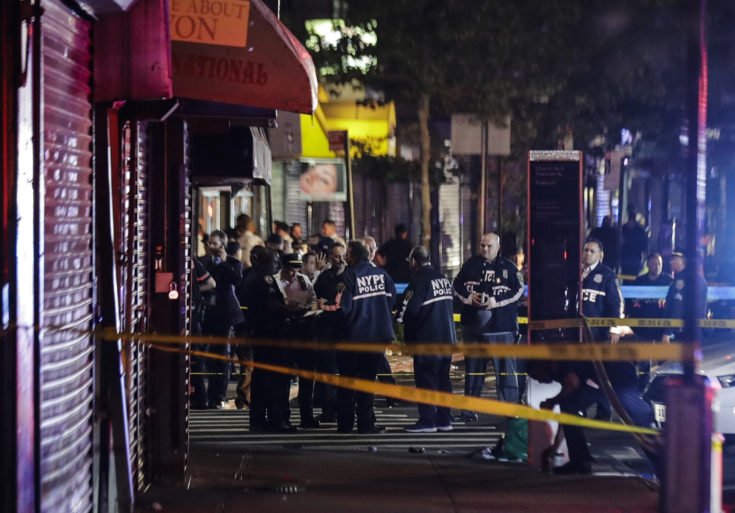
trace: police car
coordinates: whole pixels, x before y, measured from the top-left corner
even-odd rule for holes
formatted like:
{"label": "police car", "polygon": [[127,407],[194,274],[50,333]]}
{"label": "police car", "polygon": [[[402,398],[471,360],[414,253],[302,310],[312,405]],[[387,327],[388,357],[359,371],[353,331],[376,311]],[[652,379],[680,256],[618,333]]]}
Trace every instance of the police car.
{"label": "police car", "polygon": [[[716,431],[726,435],[735,436],[735,342],[721,342],[708,346],[704,346],[702,350],[703,355],[700,367],[700,374],[707,376],[710,382],[717,389],[717,401],[720,407],[715,409],[715,416],[714,421]],[[681,362],[670,362],[660,366],[651,372],[651,380],[644,394],[645,398],[650,401],[654,409],[656,421],[661,427],[666,421],[665,384],[667,378],[678,376],[683,372]]]}

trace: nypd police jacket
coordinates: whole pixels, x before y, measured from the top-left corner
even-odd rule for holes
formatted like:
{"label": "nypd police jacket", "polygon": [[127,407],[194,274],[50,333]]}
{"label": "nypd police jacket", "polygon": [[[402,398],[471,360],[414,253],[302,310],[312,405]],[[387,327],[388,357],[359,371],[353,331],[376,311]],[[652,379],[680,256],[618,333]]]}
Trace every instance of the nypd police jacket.
{"label": "nypd police jacket", "polygon": [[347,269],[343,274],[342,280],[344,284],[340,305],[341,310],[346,319],[348,340],[363,342],[377,342],[386,343],[392,341],[394,337],[391,309],[395,301],[396,295],[394,283],[390,277],[383,269],[374,266],[364,260]]}
{"label": "nypd police jacket", "polygon": [[428,264],[415,272],[406,291],[402,306],[397,319],[405,325],[404,336],[406,343],[419,343],[423,342],[438,343],[456,343],[456,335],[453,318],[453,295],[451,282],[439,272]]}
{"label": "nypd police jacket", "polygon": [[[517,316],[518,305],[524,291],[523,278],[521,273],[512,261],[499,255],[491,262],[481,256],[477,255],[467,260],[456,277],[453,286],[456,297],[464,303],[462,311],[462,326],[475,332],[482,333],[518,332]],[[472,304],[468,296],[473,293],[487,294],[487,302],[483,307],[478,307]],[[489,311],[493,315],[482,327],[477,326],[477,320]]]}

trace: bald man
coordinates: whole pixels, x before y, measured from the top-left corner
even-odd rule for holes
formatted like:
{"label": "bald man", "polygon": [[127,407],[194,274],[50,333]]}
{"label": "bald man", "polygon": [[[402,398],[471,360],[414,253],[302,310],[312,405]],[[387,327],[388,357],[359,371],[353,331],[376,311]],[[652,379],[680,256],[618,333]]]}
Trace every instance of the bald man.
{"label": "bald man", "polygon": [[[518,331],[517,315],[519,302],[522,297],[524,288],[522,275],[512,261],[500,255],[500,237],[494,233],[486,233],[481,237],[478,254],[470,258],[463,266],[453,283],[454,295],[463,303],[462,316],[462,330],[464,343],[494,343],[511,344],[515,342]],[[496,376],[498,398],[507,402],[518,403],[520,398],[515,358],[493,358]],[[465,358],[465,395],[480,397],[484,386],[485,371],[489,358]],[[461,412],[459,420],[476,421],[478,416],[473,412]]]}

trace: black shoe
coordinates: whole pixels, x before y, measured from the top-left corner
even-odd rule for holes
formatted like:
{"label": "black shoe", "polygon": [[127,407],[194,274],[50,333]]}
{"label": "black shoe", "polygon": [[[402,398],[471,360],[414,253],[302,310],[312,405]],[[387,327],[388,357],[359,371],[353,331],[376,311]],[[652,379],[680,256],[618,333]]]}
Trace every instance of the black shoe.
{"label": "black shoe", "polygon": [[225,409],[226,405],[226,401],[217,401],[213,403],[210,403],[209,408],[209,409],[213,409],[220,410]]}
{"label": "black shoe", "polygon": [[358,428],[358,434],[377,434],[384,433],[387,429],[383,426],[373,425]]}
{"label": "black shoe", "polygon": [[348,427],[344,426],[342,427],[338,427],[337,429],[337,433],[344,434],[348,434],[352,433],[353,429],[352,427]]}
{"label": "black shoe", "polygon": [[311,417],[307,417],[300,422],[300,426],[299,427],[303,429],[315,429],[320,427],[320,421],[316,418]]}
{"label": "black shoe", "polygon": [[336,415],[333,414],[329,414],[321,413],[317,418],[320,423],[333,423],[337,422]]}
{"label": "black shoe", "polygon": [[249,402],[245,400],[241,399],[236,399],[235,401],[235,405],[238,410],[244,409],[245,407],[249,407]]}
{"label": "black shoe", "polygon": [[469,423],[478,422],[479,418],[477,414],[473,412],[468,412],[464,411],[459,414],[452,417],[452,421]]}
{"label": "black shoe", "polygon": [[295,433],[297,430],[296,426],[294,426],[288,423],[286,423],[276,426],[272,426],[267,430],[273,433]]}
{"label": "black shoe", "polygon": [[251,422],[249,426],[249,431],[255,433],[263,433],[268,431],[268,427],[264,424],[254,423]]}
{"label": "black shoe", "polygon": [[589,462],[581,462],[579,463],[571,461],[566,464],[562,466],[553,468],[553,473],[559,475],[587,475],[591,474],[591,466]]}
{"label": "black shoe", "polygon": [[208,406],[206,402],[192,402],[190,406],[191,410],[204,410],[208,409]]}

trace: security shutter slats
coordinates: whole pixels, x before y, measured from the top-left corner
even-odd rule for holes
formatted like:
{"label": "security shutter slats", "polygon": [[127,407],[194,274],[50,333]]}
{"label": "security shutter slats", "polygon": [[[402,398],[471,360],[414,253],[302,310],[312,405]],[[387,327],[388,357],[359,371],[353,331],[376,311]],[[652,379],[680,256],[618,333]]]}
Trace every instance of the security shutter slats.
{"label": "security shutter slats", "polygon": [[[148,124],[141,122],[128,122],[123,131],[123,154],[124,162],[122,181],[122,221],[120,253],[124,255],[122,278],[124,321],[123,329],[129,333],[143,333],[147,331],[149,277],[146,262],[148,257],[147,248],[148,221],[147,184],[149,162],[148,137]],[[126,343],[125,357],[126,391],[128,402],[129,453],[134,482],[138,492],[148,485],[146,462],[146,417],[145,413],[146,405],[147,349],[142,345],[131,341]]]}
{"label": "security shutter slats", "polygon": [[297,222],[301,224],[305,231],[311,231],[310,227],[307,227],[306,203],[301,197],[299,180],[300,172],[300,163],[297,161],[288,161],[284,163],[284,169],[285,177],[284,181],[286,206],[285,209],[286,220],[290,225]]}
{"label": "security shutter slats", "polygon": [[93,304],[94,264],[93,257],[91,119],[91,24],[58,0],[43,1],[44,13],[42,17],[43,65],[42,82],[44,207],[43,230],[43,291],[41,317],[40,374],[40,474],[41,489],[40,508],[42,512],[87,512],[92,510],[92,465],[93,379],[94,354],[91,336]]}

